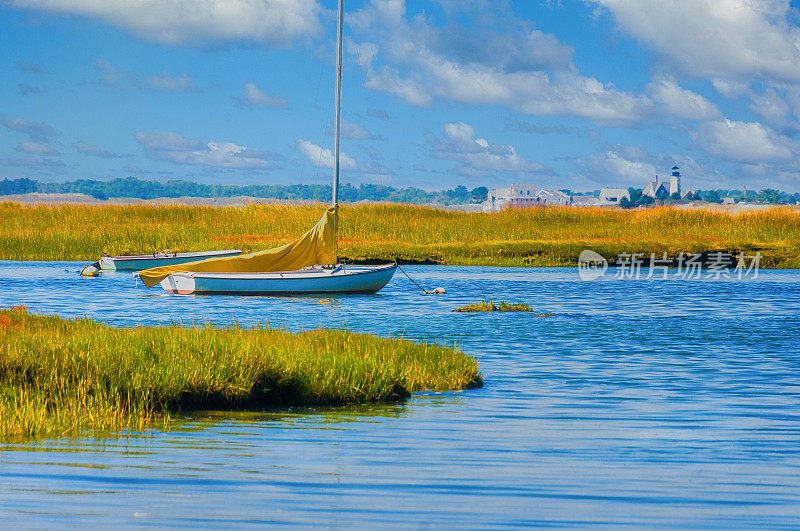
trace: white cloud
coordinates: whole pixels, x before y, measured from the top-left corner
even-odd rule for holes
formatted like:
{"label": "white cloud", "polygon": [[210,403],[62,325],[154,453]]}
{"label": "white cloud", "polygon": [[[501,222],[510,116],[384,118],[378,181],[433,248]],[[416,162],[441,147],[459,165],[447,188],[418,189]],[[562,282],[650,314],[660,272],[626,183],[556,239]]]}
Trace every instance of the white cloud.
{"label": "white cloud", "polygon": [[800,130],[800,89],[796,88],[800,77],[800,29],[788,0],[703,0],[681,1],[631,0],[590,0],[608,9],[622,30],[654,49],[668,62],[689,75],[709,78],[718,94],[730,99],[748,98],[750,108],[764,123],[723,119],[718,109],[701,96],[665,85],[664,79],[657,79],[647,87],[650,97],[669,114],[687,120],[696,115],[701,121],[690,134],[695,143],[707,153],[724,161],[739,162],[737,174],[741,175],[746,167],[769,167],[772,172],[782,172],[781,166],[796,166],[800,151],[797,141],[765,125],[770,125],[784,132]]}
{"label": "white cloud", "polygon": [[361,148],[368,156],[371,160],[375,161],[379,161],[384,160],[383,154],[375,146],[367,145],[362,145]]}
{"label": "white cloud", "polygon": [[717,91],[720,94],[727,98],[738,98],[748,94],[750,90],[748,83],[716,78],[712,80],[712,84]]}
{"label": "white cloud", "polygon": [[410,79],[403,79],[395,66],[381,65],[376,70],[373,64],[379,54],[379,48],[374,44],[369,42],[355,43],[348,41],[349,46],[358,57],[359,64],[365,73],[365,86],[370,89],[394,95],[413,105],[421,107],[429,107],[434,99],[423,83]]}
{"label": "white cloud", "polygon": [[773,88],[768,88],[760,94],[753,94],[751,97],[752,102],[750,107],[753,111],[764,119],[767,123],[775,125],[784,125],[791,110],[790,106],[782,96]]}
{"label": "white cloud", "polygon": [[[432,55],[448,57],[457,63],[489,66],[505,72],[541,70],[572,70],[573,48],[559,41],[554,35],[545,33],[515,19],[509,10],[499,7],[496,2],[482,2],[478,5],[466,6],[465,0],[458,1],[461,12],[478,12],[469,14],[470,23],[465,25],[458,22],[439,27],[430,24],[424,14],[406,21],[406,0],[372,0],[366,7],[351,13],[348,17],[349,25],[359,31],[377,31],[377,35],[389,38],[407,48],[390,48],[386,52],[401,57],[413,50],[428,50]],[[457,14],[449,18],[456,21],[462,18]]]}
{"label": "white cloud", "polygon": [[58,134],[52,126],[41,122],[35,122],[27,121],[21,118],[11,118],[4,116],[0,116],[0,122],[7,128],[12,131],[19,132],[27,134],[33,138],[50,137]]}
{"label": "white cloud", "polygon": [[61,154],[51,147],[40,143],[30,141],[32,142],[23,142],[17,145],[17,151],[34,155],[45,156],[57,156]]}
{"label": "white cloud", "polygon": [[316,0],[175,0],[133,1],[129,0],[11,0],[11,6],[48,12],[89,16],[120,27],[133,33],[146,40],[169,45],[196,44],[207,40],[225,42],[240,40],[252,40],[266,45],[285,46],[297,40],[317,35],[321,32],[320,17],[323,11]]}
{"label": "white cloud", "polygon": [[618,145],[602,153],[576,159],[575,163],[580,169],[585,185],[611,187],[617,186],[632,187],[642,189],[657,175],[665,181],[673,165],[679,166],[682,176],[682,186],[683,190],[696,189],[713,189],[727,187],[733,184],[714,168],[687,155],[668,152],[651,155],[637,146],[622,146]]}
{"label": "white cloud", "polygon": [[653,164],[627,158],[615,151],[611,150],[599,155],[593,155],[577,162],[592,174],[593,180],[606,186],[610,186],[623,184],[643,188],[647,182],[652,180],[656,172],[656,168]]}
{"label": "white cloud", "polygon": [[346,120],[342,120],[341,125],[341,135],[345,138],[357,140],[368,140],[373,138],[373,134],[363,127],[355,123]]}
{"label": "white cloud", "polygon": [[135,136],[147,156],[155,160],[162,160],[182,164],[200,165],[217,168],[246,169],[267,169],[275,166],[274,161],[278,157],[274,154],[251,150],[246,147],[228,142],[212,142],[204,143],[198,140],[186,138],[176,133],[167,131],[154,131],[149,133],[137,132]]}
{"label": "white cloud", "polygon": [[661,108],[663,114],[689,120],[705,120],[720,119],[722,115],[716,106],[701,95],[689,90],[683,89],[671,80],[660,78],[653,81],[648,85],[647,90],[650,96]]}
{"label": "white cloud", "polygon": [[673,165],[679,166],[682,177],[682,190],[717,189],[742,185],[733,181],[718,170],[712,162],[698,160],[688,155],[671,153],[661,153],[655,158],[659,173],[663,171],[665,176]]}
{"label": "white cloud", "polygon": [[749,106],[751,110],[763,118],[765,122],[776,128],[784,130],[800,130],[800,84],[776,83],[762,88],[760,93],[753,90],[748,91],[751,102]]}
{"label": "white cloud", "polygon": [[[752,164],[743,164],[741,168],[743,177],[745,178],[744,184],[746,188],[756,190],[766,188],[774,188],[787,191],[797,191],[800,186],[800,174],[795,166],[783,166],[779,164],[769,163],[756,163]],[[753,186],[754,178],[759,185]]]}
{"label": "white cloud", "polygon": [[610,11],[621,29],[654,49],[689,74],[712,78],[735,79],[761,78],[796,81],[800,79],[800,29],[789,21],[791,7],[788,0],[704,0],[678,1],[648,0],[590,0],[603,6]]}
{"label": "white cloud", "polygon": [[444,135],[440,138],[430,135],[428,139],[433,148],[435,158],[454,161],[462,163],[460,171],[471,176],[485,175],[489,171],[518,172],[530,172],[541,171],[545,169],[541,164],[529,162],[517,153],[515,147],[508,145],[490,144],[486,139],[476,137],[474,129],[471,125],[462,122],[445,124],[443,128]]}
{"label": "white cloud", "polygon": [[73,144],[73,147],[78,151],[86,155],[101,158],[120,158],[125,156],[123,155],[114,153],[80,141]]}
{"label": "white cloud", "polygon": [[641,114],[640,106],[647,103],[638,98],[604,85],[595,79],[564,72],[523,71],[503,72],[489,65],[461,63],[437,54],[414,41],[414,32],[409,30],[408,36],[398,37],[402,42],[389,42],[386,48],[407,50],[403,57],[389,57],[395,64],[376,65],[365,60],[362,52],[365,46],[376,46],[370,43],[363,43],[357,48],[365,74],[367,88],[395,95],[413,105],[423,107],[430,106],[436,97],[468,104],[501,104],[528,114],[541,115],[572,115],[600,122],[617,123],[635,121]]}
{"label": "white cloud", "polygon": [[[357,140],[367,140],[374,139],[372,133],[360,125],[343,119],[341,122],[341,134],[342,138]],[[326,128],[326,134],[331,135],[334,133],[334,127],[332,125]]]}
{"label": "white cloud", "polygon": [[[525,114],[573,116],[608,125],[630,125],[665,115],[694,120],[719,117],[719,111],[701,95],[681,88],[675,82],[660,80],[651,85],[649,94],[636,94],[622,91],[595,78],[581,76],[572,61],[572,49],[561,43],[553,36],[537,30],[520,29],[517,19],[502,18],[487,27],[480,27],[480,38],[476,38],[476,30],[466,31],[456,24],[440,28],[428,23],[424,14],[408,20],[404,0],[372,0],[367,6],[351,15],[350,22],[355,34],[366,36],[362,41],[348,41],[349,49],[355,54],[364,74],[366,86],[371,89],[392,94],[415,106],[428,107],[438,98],[468,104],[503,105]],[[493,18],[494,12],[490,10],[479,18]]]}
{"label": "white cloud", "polygon": [[199,140],[185,138],[177,133],[168,131],[154,131],[149,133],[137,132],[135,136],[137,140],[146,151],[167,151],[171,152],[182,151],[199,151],[208,146]]}
{"label": "white cloud", "polygon": [[449,13],[453,13],[461,11],[470,11],[484,9],[491,7],[493,2],[497,4],[501,3],[497,0],[433,0],[439,4]]}
{"label": "white cloud", "polygon": [[94,60],[94,64],[101,74],[99,79],[99,83],[104,86],[110,91],[115,91],[119,89],[123,81],[131,75],[127,72],[118,70],[107,58],[97,57]]}
{"label": "white cloud", "polygon": [[377,119],[386,120],[390,119],[390,116],[388,112],[382,109],[367,109],[367,114],[372,117]]}
{"label": "white cloud", "polygon": [[587,138],[596,141],[600,141],[600,135],[599,131],[592,129],[585,129],[573,126],[560,125],[546,125],[524,121],[520,121],[510,117],[506,117],[505,130],[529,134],[548,135],[564,135]]}
{"label": "white cloud", "polygon": [[246,82],[243,89],[242,101],[245,105],[252,106],[263,106],[285,108],[287,104],[286,100],[277,96],[269,96],[262,91],[252,82]]}
{"label": "white cloud", "polygon": [[184,72],[174,78],[165,73],[159,76],[148,77],[146,80],[147,85],[152,89],[156,90],[175,91],[181,92],[184,91],[195,91],[196,89],[193,79],[186,73]]}
{"label": "white cloud", "polygon": [[23,159],[7,159],[9,158],[0,159],[0,166],[17,167],[39,170],[47,168],[56,173],[64,173],[56,169],[65,167],[66,165],[62,160],[54,159],[39,159],[32,157],[27,157]]}
{"label": "white cloud", "polygon": [[721,158],[743,162],[752,162],[771,161],[789,159],[797,156],[795,142],[787,137],[778,134],[758,122],[746,122],[726,120],[703,123],[692,135],[694,141],[709,153]]}
{"label": "white cloud", "polygon": [[[317,167],[331,169],[334,167],[334,155],[332,150],[324,148],[309,141],[301,139],[297,141],[297,146],[302,155],[305,157]],[[356,160],[342,152],[340,155],[340,168],[346,170],[357,170],[359,167]]]}

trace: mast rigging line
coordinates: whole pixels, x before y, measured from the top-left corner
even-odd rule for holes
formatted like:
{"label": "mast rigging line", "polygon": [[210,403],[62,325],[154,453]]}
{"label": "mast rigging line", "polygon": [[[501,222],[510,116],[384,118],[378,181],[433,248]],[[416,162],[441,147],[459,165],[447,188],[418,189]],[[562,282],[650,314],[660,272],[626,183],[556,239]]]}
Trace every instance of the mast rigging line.
{"label": "mast rigging line", "polygon": [[338,205],[338,191],[340,168],[340,144],[341,122],[341,97],[343,42],[343,0],[338,0],[337,40],[337,60],[336,83],[335,106],[334,156],[334,178],[333,195],[332,199],[334,208]]}

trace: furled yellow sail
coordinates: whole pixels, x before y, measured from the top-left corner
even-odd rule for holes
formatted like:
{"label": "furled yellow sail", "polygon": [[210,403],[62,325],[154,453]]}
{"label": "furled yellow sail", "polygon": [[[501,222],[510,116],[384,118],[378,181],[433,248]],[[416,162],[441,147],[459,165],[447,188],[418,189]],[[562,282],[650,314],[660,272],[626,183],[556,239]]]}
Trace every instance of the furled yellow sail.
{"label": "furled yellow sail", "polygon": [[176,265],[158,267],[140,271],[139,276],[148,288],[156,285],[173,272],[211,272],[215,273],[292,271],[319,264],[335,264],[337,257],[337,241],[338,211],[337,206],[330,206],[315,226],[295,241],[281,247],[233,257],[210,259]]}

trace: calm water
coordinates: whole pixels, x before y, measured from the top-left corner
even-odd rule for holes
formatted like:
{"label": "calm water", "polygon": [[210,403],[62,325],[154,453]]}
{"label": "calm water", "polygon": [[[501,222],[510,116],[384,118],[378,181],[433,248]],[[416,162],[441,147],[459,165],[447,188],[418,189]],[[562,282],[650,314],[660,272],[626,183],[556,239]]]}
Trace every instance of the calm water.
{"label": "calm water", "polygon": [[[238,527],[247,524],[283,523],[303,526],[512,527],[536,525],[559,527],[610,526],[800,528],[800,271],[762,271],[757,279],[708,281],[675,279],[579,281],[576,270],[437,267],[405,268],[424,287],[444,286],[446,296],[423,296],[400,273],[379,295],[302,298],[174,296],[135,285],[130,274],[108,274],[96,279],[82,279],[74,273],[83,264],[0,262],[0,306],[23,304],[34,310],[66,316],[89,316],[114,325],[208,322],[268,323],[293,329],[332,327],[458,344],[479,359],[486,387],[461,393],[419,394],[400,405],[242,414],[196,414],[172,432],[101,438],[87,437],[0,446],[0,525],[38,527],[90,525]],[[538,318],[524,314],[453,314],[451,309],[489,296],[527,304],[554,317]]]}

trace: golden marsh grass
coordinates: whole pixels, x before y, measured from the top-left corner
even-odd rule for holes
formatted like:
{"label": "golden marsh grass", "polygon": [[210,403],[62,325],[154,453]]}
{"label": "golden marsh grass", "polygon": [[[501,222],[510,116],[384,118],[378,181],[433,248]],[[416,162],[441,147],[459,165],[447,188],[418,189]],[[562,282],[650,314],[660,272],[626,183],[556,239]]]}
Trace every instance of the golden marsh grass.
{"label": "golden marsh grass", "polygon": [[[663,207],[632,211],[590,208],[556,207],[505,210],[492,214],[451,212],[419,206],[382,204],[342,206],[340,218],[340,257],[351,261],[392,260],[466,265],[549,266],[574,265],[581,250],[590,248],[610,258],[622,252],[669,253],[710,251],[761,252],[763,267],[800,267],[800,212],[788,207],[737,213],[701,209],[691,210]],[[221,208],[198,206],[88,206],[84,205],[22,206],[14,202],[0,204],[0,260],[96,260],[102,251],[111,254],[141,254],[169,248],[178,251],[239,248],[246,252],[269,248],[289,242],[310,228],[323,213],[323,205],[256,205]]]}
{"label": "golden marsh grass", "polygon": [[457,349],[336,330],[318,330],[302,333],[240,326],[188,328],[174,326],[113,328],[89,319],[72,320],[29,314],[24,308],[0,309],[0,439],[38,437],[80,433],[86,430],[139,430],[149,427],[167,428],[171,413],[188,410],[259,409],[300,405],[328,405],[399,400],[418,390],[459,390],[483,384],[475,360]]}

